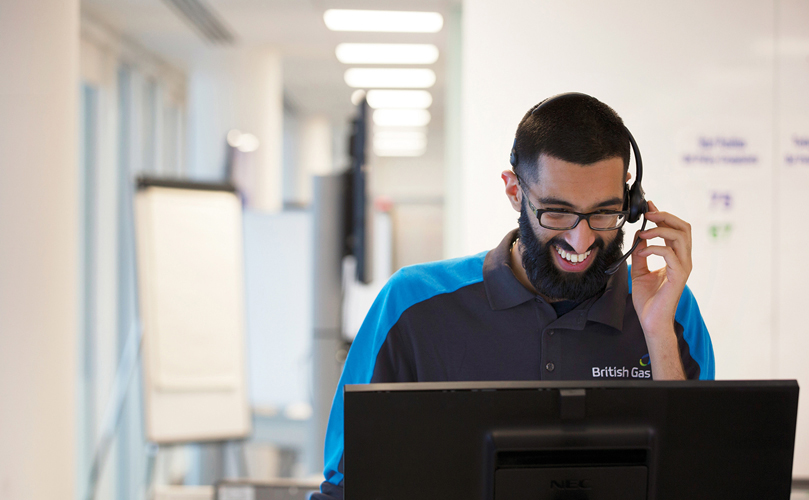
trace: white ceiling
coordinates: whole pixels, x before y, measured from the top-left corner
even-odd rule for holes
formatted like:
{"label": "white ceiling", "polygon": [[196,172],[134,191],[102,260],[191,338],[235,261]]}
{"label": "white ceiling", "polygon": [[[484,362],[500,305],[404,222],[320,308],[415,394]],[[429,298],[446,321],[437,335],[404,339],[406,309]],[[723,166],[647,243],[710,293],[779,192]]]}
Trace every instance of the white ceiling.
{"label": "white ceiling", "polygon": [[[443,54],[446,48],[447,15],[462,0],[206,0],[207,6],[216,13],[236,36],[235,47],[273,46],[279,48],[283,56],[285,98],[294,108],[303,113],[326,113],[336,119],[344,119],[352,113],[350,97],[353,90],[343,82],[343,72],[349,67],[337,61],[334,51],[339,42],[434,43]],[[174,64],[188,71],[192,70],[195,61],[220,48],[202,39],[192,27],[162,0],[81,0],[84,12],[103,22]],[[328,8],[377,9],[383,10],[436,11],[444,14],[445,28],[434,34],[332,32],[325,27],[322,16]],[[428,66],[436,72],[437,82],[432,91],[435,100],[430,112],[439,120],[443,106],[444,58],[440,56],[437,62]]]}

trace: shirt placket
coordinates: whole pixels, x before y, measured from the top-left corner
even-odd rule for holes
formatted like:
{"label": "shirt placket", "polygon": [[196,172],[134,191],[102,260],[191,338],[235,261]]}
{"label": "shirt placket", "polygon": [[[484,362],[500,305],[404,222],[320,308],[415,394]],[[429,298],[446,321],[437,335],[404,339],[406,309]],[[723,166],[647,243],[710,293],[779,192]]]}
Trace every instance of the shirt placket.
{"label": "shirt placket", "polygon": [[545,380],[561,380],[562,364],[561,335],[561,330],[552,324],[547,326],[542,330],[541,356],[542,378]]}
{"label": "shirt placket", "polygon": [[[563,338],[565,331],[570,329],[581,330],[586,320],[587,310],[574,310],[557,319],[548,322],[541,332],[541,347],[540,360],[543,380],[563,380],[563,370],[566,363],[575,361],[571,360],[565,360],[563,350]],[[537,304],[541,307],[543,304]]]}

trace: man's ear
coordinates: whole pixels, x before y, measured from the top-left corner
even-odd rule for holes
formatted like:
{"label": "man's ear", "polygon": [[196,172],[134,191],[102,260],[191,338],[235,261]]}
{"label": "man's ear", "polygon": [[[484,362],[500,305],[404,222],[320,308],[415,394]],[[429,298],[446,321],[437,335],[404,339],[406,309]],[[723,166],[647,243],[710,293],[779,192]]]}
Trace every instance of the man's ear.
{"label": "man's ear", "polygon": [[505,193],[512,207],[515,211],[520,212],[522,203],[522,190],[520,189],[519,182],[515,173],[509,169],[501,173],[501,178],[503,179],[505,186]]}
{"label": "man's ear", "polygon": [[628,171],[627,170],[625,182],[628,184],[632,176],[630,172]]}

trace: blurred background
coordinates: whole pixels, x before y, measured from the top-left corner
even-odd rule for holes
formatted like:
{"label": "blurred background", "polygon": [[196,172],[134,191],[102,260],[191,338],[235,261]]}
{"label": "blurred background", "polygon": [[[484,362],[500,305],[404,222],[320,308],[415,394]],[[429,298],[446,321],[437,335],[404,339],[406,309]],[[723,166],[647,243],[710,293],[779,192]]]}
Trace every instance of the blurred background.
{"label": "blurred background", "polygon": [[[345,354],[372,299],[393,271],[412,264],[471,254],[494,247],[517,222],[500,181],[518,122],[530,107],[552,94],[569,91],[587,92],[615,108],[631,130],[643,154],[647,199],[693,224],[694,269],[689,281],[714,342],[718,379],[794,378],[809,384],[809,336],[801,314],[807,294],[809,233],[801,223],[809,182],[809,4],[803,0],[576,1],[479,0],[0,0],[0,498],[142,498],[161,485],[206,486],[226,477],[320,481],[324,422]],[[149,377],[131,343],[140,326],[134,196],[137,176],[236,185],[242,208],[245,371],[250,432],[244,440],[152,444],[147,435]],[[345,202],[325,196],[358,197],[337,180],[356,167],[358,129],[367,142],[362,163],[365,249],[374,257],[358,263],[374,272],[358,277],[356,252],[335,248],[336,265],[321,267],[324,234]],[[809,481],[809,408],[804,397],[799,414],[794,473],[799,485]],[[322,301],[331,297],[336,312],[328,317],[329,334],[322,334]]]}

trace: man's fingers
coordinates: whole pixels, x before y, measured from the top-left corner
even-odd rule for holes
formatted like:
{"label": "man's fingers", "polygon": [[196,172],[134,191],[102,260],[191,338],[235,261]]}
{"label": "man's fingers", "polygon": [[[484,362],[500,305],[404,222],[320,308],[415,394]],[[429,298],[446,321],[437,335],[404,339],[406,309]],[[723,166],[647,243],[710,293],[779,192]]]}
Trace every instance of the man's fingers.
{"label": "man's fingers", "polygon": [[661,238],[665,240],[666,244],[674,249],[679,259],[690,267],[691,257],[691,240],[689,235],[682,231],[672,228],[659,226],[658,227],[643,231],[638,233],[642,239],[647,240],[654,238]]}
{"label": "man's fingers", "polygon": [[692,266],[691,257],[691,225],[670,213],[659,211],[656,205],[651,201],[648,202],[650,211],[645,214],[647,219],[655,223],[657,227],[641,233],[641,237],[645,239],[650,239],[656,237],[660,237],[666,240],[666,244],[673,249],[681,264],[689,274]]}
{"label": "man's fingers", "polygon": [[682,262],[680,261],[675,252],[671,247],[661,246],[648,246],[641,251],[637,252],[644,260],[650,255],[657,255],[663,257],[666,264],[667,276],[668,280],[678,285],[684,285],[691,271],[684,267]]}
{"label": "man's fingers", "polygon": [[659,227],[669,227],[686,232],[690,237],[691,233],[691,228],[690,224],[675,216],[667,212],[654,211],[656,212],[646,212],[645,217],[650,221],[655,223]]}
{"label": "man's fingers", "polygon": [[654,228],[648,229],[639,233],[640,237],[647,240],[657,237],[662,238],[668,241],[680,241],[687,244],[688,235],[682,231],[672,228],[663,226],[659,226]]}

